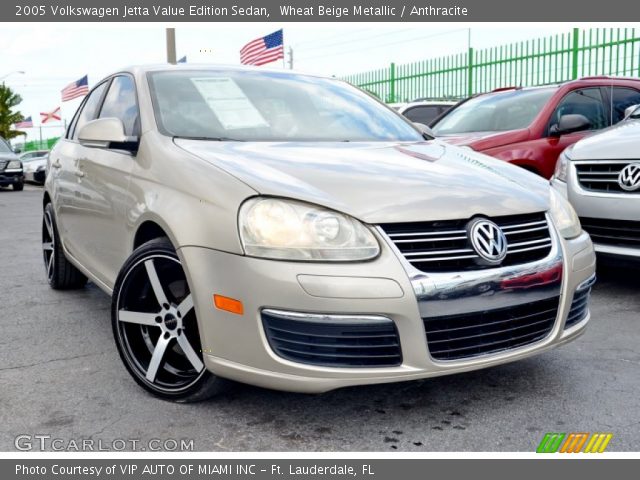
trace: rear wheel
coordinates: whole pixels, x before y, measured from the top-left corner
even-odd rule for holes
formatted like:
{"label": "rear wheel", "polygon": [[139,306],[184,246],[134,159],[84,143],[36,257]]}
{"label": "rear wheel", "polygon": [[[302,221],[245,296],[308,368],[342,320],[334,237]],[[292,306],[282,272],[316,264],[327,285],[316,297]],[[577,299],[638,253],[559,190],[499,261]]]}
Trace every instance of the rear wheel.
{"label": "rear wheel", "polygon": [[45,207],[43,216],[42,229],[42,241],[43,257],[49,285],[54,289],[75,289],[83,287],[87,283],[87,278],[74,266],[67,260],[59,240],[59,236],[53,213],[53,206],[49,202]]}
{"label": "rear wheel", "polygon": [[191,402],[206,399],[220,392],[227,382],[207,371],[204,365],[199,332],[193,301],[181,263],[169,241],[164,238],[150,241],[135,250],[120,272],[114,289],[112,305],[112,323],[115,340],[121,357],[128,371],[143,388],[161,398],[181,402]]}

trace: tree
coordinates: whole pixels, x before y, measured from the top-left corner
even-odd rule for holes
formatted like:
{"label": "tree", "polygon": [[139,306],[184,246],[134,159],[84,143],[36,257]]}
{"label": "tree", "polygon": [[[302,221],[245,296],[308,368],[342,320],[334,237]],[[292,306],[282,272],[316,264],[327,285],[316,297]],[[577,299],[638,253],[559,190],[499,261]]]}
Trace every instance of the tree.
{"label": "tree", "polygon": [[16,130],[13,128],[15,124],[24,120],[22,113],[13,109],[22,102],[22,98],[3,83],[0,86],[0,136],[8,140],[24,134],[24,132]]}

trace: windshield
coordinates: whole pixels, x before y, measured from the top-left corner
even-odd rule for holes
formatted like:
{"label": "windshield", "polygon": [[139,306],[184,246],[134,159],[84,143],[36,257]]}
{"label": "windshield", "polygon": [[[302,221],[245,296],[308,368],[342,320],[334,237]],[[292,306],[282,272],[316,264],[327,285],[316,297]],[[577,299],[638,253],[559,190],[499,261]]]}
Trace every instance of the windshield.
{"label": "windshield", "polygon": [[171,136],[222,140],[265,141],[414,141],[424,139],[415,128],[400,116],[359,90],[341,81],[287,73],[217,70],[208,70],[152,72],[148,75],[157,123],[161,132]]}
{"label": "windshield", "polygon": [[467,101],[452,110],[432,127],[435,135],[444,135],[474,132],[486,132],[503,131],[527,128],[539,113],[555,91],[555,88],[542,88],[529,90],[517,90],[505,92],[500,92],[478,96]]}
{"label": "windshield", "polygon": [[13,153],[13,152],[6,142],[1,138],[0,139],[0,153]]}

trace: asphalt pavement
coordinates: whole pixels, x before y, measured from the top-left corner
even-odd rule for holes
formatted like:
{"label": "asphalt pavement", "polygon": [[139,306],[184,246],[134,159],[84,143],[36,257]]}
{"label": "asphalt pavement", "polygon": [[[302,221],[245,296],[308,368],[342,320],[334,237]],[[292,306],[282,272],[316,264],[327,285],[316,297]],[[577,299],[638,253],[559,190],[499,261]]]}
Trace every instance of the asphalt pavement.
{"label": "asphalt pavement", "polygon": [[104,448],[121,448],[123,441],[138,440],[144,449],[149,439],[192,439],[195,451],[516,451],[533,452],[546,432],[613,432],[608,451],[640,451],[640,269],[600,269],[592,301],[592,318],[587,333],[573,343],[526,360],[481,371],[421,381],[343,389],[320,395],[289,394],[238,384],[227,394],[204,403],[181,405],[155,399],[138,387],[123,367],[113,340],[110,321],[110,298],[91,283],[81,291],[61,292],[50,290],[45,278],[40,241],[42,188],[29,186],[22,193],[0,188],[0,451],[15,451],[15,438],[20,435],[46,435],[63,440],[56,446],[73,450],[74,441],[93,440]]}

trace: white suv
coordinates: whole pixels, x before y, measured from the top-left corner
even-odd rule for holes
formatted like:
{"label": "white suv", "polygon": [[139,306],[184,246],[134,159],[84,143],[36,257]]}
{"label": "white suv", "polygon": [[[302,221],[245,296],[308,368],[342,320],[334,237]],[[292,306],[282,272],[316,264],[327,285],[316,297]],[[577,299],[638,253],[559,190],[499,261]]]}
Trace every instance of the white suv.
{"label": "white suv", "polygon": [[627,259],[640,259],[640,148],[640,106],[635,106],[624,121],[600,133],[582,140],[565,150],[559,159],[551,184],[571,202],[578,214],[583,227],[591,236],[597,252]]}

